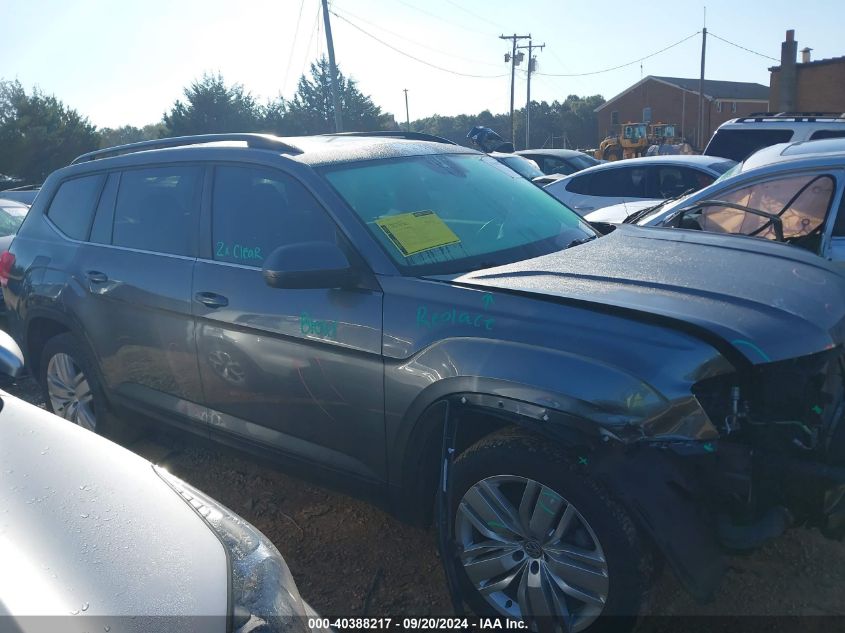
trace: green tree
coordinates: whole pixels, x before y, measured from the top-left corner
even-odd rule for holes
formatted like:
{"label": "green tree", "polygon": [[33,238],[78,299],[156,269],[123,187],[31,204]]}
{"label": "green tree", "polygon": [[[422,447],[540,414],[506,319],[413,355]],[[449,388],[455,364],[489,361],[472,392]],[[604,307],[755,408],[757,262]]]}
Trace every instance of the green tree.
{"label": "green tree", "polygon": [[163,123],[149,124],[141,128],[129,125],[122,126],[118,128],[104,128],[99,130],[100,140],[100,147],[104,148],[148,140],[158,139],[166,135],[167,131]]}
{"label": "green tree", "polygon": [[[329,65],[328,60],[324,57],[310,66],[310,78],[304,74],[299,80],[297,92],[292,100],[281,104],[283,116],[278,119],[279,127],[274,130],[283,134],[312,134],[334,132],[334,110],[332,98]],[[399,129],[392,115],[385,113],[368,97],[359,90],[355,81],[347,78],[338,69],[338,80],[344,131],[370,131],[386,129]]]}
{"label": "green tree", "polygon": [[[594,109],[604,102],[603,96],[597,95],[582,98],[576,95],[569,95],[564,102],[532,102],[529,146],[533,148],[546,147],[590,148],[598,145],[597,120]],[[438,135],[463,145],[471,145],[465,136],[472,126],[481,125],[489,127],[509,141],[510,123],[509,113],[493,114],[487,109],[476,115],[463,114],[452,116],[433,115],[410,123],[413,130]],[[514,111],[514,126],[515,146],[516,150],[525,148],[525,108]]]}
{"label": "green tree", "polygon": [[166,129],[166,136],[179,136],[196,134],[257,131],[263,127],[263,112],[250,93],[245,91],[241,84],[227,85],[220,74],[215,75],[205,74],[201,80],[195,81],[184,91],[185,101],[177,100],[169,112],[163,115],[163,122]]}
{"label": "green tree", "polygon": [[0,81],[0,173],[16,176],[32,183],[41,182],[52,171],[66,165],[77,155],[99,148],[99,139],[95,127],[75,110],[67,107],[53,95],[46,95],[36,88],[28,95],[19,81]]}

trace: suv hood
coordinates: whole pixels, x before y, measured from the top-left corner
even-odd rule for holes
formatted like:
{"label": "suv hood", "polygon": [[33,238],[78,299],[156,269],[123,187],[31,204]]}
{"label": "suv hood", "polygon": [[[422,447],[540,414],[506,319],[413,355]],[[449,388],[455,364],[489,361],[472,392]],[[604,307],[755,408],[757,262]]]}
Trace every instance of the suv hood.
{"label": "suv hood", "polygon": [[545,256],[453,277],[452,283],[509,291],[557,302],[573,302],[662,322],[712,341],[723,347],[725,342],[755,365],[813,354],[840,345],[845,337],[845,278],[823,259],[797,248],[754,238],[718,235],[705,232],[621,225],[607,236]]}

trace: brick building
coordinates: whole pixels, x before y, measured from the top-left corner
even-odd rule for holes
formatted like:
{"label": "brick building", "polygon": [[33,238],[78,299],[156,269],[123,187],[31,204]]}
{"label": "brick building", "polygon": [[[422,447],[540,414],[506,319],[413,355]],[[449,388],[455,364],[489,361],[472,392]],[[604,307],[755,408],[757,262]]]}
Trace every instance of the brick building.
{"label": "brick building", "polygon": [[685,138],[696,148],[701,149],[719,125],[730,119],[769,109],[769,87],[755,83],[709,80],[704,80],[704,122],[703,143],[697,137],[699,92],[699,80],[672,77],[648,76],[595,109],[597,115],[599,138],[603,138],[619,124],[649,120],[653,122],[673,123],[679,125]]}
{"label": "brick building", "polygon": [[781,112],[830,112],[845,113],[845,56],[810,61],[810,48],[802,49],[802,63],[797,63],[797,43],[794,38],[794,31],[789,29],[786,33],[786,39],[782,44],[780,65],[769,68],[772,107]]}

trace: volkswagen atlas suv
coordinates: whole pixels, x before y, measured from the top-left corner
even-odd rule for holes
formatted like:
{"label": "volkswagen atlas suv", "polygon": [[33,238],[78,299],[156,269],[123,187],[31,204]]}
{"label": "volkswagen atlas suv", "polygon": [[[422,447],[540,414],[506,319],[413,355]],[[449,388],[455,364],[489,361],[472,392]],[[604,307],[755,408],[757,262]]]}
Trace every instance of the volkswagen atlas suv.
{"label": "volkswagen atlas suv", "polygon": [[625,225],[601,237],[572,210],[494,159],[466,148],[390,133],[292,138],[237,134],[166,139],[93,152],[49,176],[0,267],[11,328],[58,416],[99,432],[126,432],[127,410],[274,458],[288,467],[384,504],[405,520],[436,523],[448,586],[458,609],[525,620],[530,627],[585,631],[610,614],[632,619],[640,610],[662,559],[696,598],[712,597],[724,567],[723,551],[753,549],[795,525],[813,525],[838,538],[845,524],[845,439],[843,381],[845,278],[820,257],[766,241]]}

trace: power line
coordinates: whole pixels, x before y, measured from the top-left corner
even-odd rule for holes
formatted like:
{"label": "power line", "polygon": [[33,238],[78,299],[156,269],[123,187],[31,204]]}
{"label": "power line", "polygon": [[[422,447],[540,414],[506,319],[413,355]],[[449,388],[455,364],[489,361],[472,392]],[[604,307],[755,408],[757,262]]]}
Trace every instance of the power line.
{"label": "power line", "polygon": [[487,79],[496,78],[501,78],[507,76],[506,74],[494,75],[481,75],[458,72],[426,61],[401,50],[363,29],[346,18],[338,14],[333,9],[330,13],[370,38],[378,42],[394,51],[419,63],[453,75],[472,78],[483,78]]}
{"label": "power line", "polygon": [[489,33],[470,28],[463,25],[454,23],[438,15],[413,5],[403,0],[395,0],[405,6],[419,12],[427,15],[452,26],[464,29],[464,30],[489,37]]}
{"label": "power line", "polygon": [[282,92],[284,92],[286,88],[291,64],[301,24],[302,12],[305,0],[301,0],[295,33],[285,72],[284,79],[282,86]]}
{"label": "power line", "polygon": [[308,43],[306,47],[306,50],[300,77],[304,76],[306,68],[310,59],[310,51],[315,32],[319,30],[319,18],[322,7],[318,4],[318,6]]}
{"label": "power line", "polygon": [[508,30],[494,23],[488,19],[462,6],[456,2],[452,0],[445,0],[450,4],[464,12],[495,27],[498,30]]}
{"label": "power line", "polygon": [[763,54],[740,45],[723,38],[715,34],[711,31],[707,31],[709,35],[728,44],[745,51],[759,56],[776,62],[780,62],[780,60],[776,58]]}
{"label": "power line", "polygon": [[[500,67],[500,65],[469,58],[458,56],[451,53],[445,53],[441,50],[437,49],[418,41],[409,38],[405,35],[401,34],[369,21],[357,15],[353,14],[346,9],[343,9],[343,14],[370,26],[400,38],[406,42],[411,43],[436,53],[456,59],[458,59],[472,63],[490,66]],[[337,11],[336,7],[333,11]]]}
{"label": "power line", "polygon": [[595,75],[613,71],[633,65],[669,50],[699,35],[701,31],[696,32],[666,47],[648,55],[624,64],[600,70],[580,73],[568,73],[564,74],[546,73],[537,73],[535,74],[553,77],[577,77]]}

